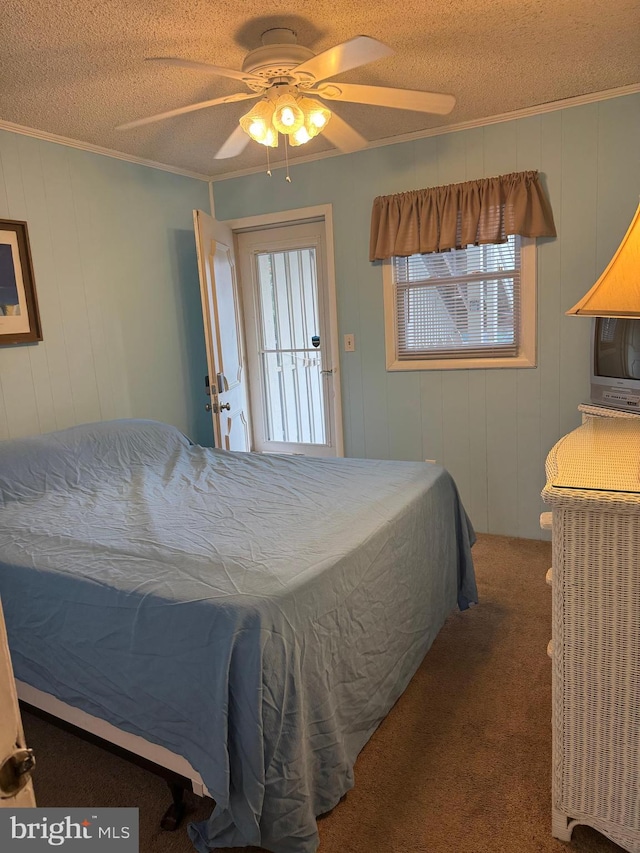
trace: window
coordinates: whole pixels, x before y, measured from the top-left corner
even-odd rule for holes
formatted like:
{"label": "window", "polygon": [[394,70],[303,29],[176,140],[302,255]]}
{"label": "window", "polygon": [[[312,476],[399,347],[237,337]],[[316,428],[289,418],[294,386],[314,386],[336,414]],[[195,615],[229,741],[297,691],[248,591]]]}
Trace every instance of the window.
{"label": "window", "polygon": [[417,254],[406,257],[394,257],[384,263],[385,324],[386,330],[387,370],[535,367],[536,300],[535,240],[518,236],[509,236],[506,243],[478,245],[439,253]]}
{"label": "window", "polygon": [[291,249],[255,253],[256,275],[256,306],[259,317],[259,336],[257,344],[260,357],[260,373],[265,421],[264,441],[326,445],[326,420],[322,368],[322,353],[313,343],[313,334],[319,336],[318,296],[316,247],[300,247]]}

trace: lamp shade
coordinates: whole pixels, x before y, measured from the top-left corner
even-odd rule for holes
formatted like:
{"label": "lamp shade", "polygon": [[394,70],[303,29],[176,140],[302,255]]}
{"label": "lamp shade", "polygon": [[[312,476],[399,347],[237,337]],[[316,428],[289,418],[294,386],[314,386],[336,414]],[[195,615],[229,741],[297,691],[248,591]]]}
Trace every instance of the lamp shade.
{"label": "lamp shade", "polygon": [[274,128],[281,133],[288,135],[295,133],[304,123],[304,114],[297,102],[296,98],[291,94],[284,94],[277,98],[272,120]]}
{"label": "lamp shade", "polygon": [[323,131],[332,115],[330,111],[322,104],[311,98],[303,97],[298,100],[298,105],[304,113],[304,123],[297,131],[290,135],[289,141],[292,146],[298,146],[306,143]]}
{"label": "lamp shade", "polygon": [[312,137],[307,130],[306,126],[302,125],[296,132],[292,134],[288,137],[288,141],[290,145],[296,147],[305,144],[310,141]]}
{"label": "lamp shade", "polygon": [[326,126],[332,115],[329,109],[319,102],[312,98],[304,97],[299,100],[299,105],[304,114],[304,124],[310,136],[314,136],[321,132]]}
{"label": "lamp shade", "polygon": [[253,140],[269,147],[278,147],[278,132],[273,128],[272,119],[274,111],[274,105],[268,100],[262,100],[253,106],[251,110],[240,118],[239,122],[241,127]]}
{"label": "lamp shade", "polygon": [[605,317],[640,317],[640,204],[626,234],[612,259],[598,280],[583,298],[565,314],[569,315],[578,315]]}

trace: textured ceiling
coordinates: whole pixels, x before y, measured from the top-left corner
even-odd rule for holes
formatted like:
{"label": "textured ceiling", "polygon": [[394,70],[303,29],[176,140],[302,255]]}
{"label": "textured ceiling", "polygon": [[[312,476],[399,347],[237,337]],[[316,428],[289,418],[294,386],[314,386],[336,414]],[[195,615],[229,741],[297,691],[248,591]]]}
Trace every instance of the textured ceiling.
{"label": "textured ceiling", "polygon": [[[297,33],[298,42],[318,53],[356,35],[369,35],[390,45],[396,54],[338,76],[340,81],[451,93],[458,99],[454,110],[446,117],[346,103],[329,106],[370,141],[466,122],[572,97],[640,83],[640,3],[635,0],[462,0],[394,0],[377,4],[364,0],[337,3],[333,0],[298,0],[292,15],[291,6],[274,0],[258,3],[226,0],[3,0],[0,33],[0,121],[9,122],[212,177],[265,166],[265,148],[251,142],[239,157],[216,161],[212,155],[237,125],[248,104],[226,104],[127,131],[115,130],[117,125],[195,102],[246,90],[243,83],[194,70],[144,62],[146,56],[178,56],[240,70],[245,54],[261,45],[261,32],[273,27],[289,27]],[[290,160],[334,150],[322,135],[301,148],[290,150]],[[271,154],[277,162],[281,148]]]}

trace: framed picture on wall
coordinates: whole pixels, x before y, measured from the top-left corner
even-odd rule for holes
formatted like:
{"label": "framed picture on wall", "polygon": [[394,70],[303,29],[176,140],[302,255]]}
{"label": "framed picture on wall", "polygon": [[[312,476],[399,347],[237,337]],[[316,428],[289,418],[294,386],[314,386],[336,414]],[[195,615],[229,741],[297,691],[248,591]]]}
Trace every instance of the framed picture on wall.
{"label": "framed picture on wall", "polygon": [[0,346],[36,342],[42,340],[42,336],[26,222],[9,220],[0,220]]}

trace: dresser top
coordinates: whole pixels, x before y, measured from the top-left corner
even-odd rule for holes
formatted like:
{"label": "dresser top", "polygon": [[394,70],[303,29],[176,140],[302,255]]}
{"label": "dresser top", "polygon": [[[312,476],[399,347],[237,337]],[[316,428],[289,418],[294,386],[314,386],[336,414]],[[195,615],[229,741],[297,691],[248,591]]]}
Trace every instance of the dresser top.
{"label": "dresser top", "polygon": [[548,456],[546,466],[547,482],[542,494],[545,501],[553,504],[587,500],[636,504],[640,510],[640,419],[591,417],[579,427],[564,437],[553,447]]}

